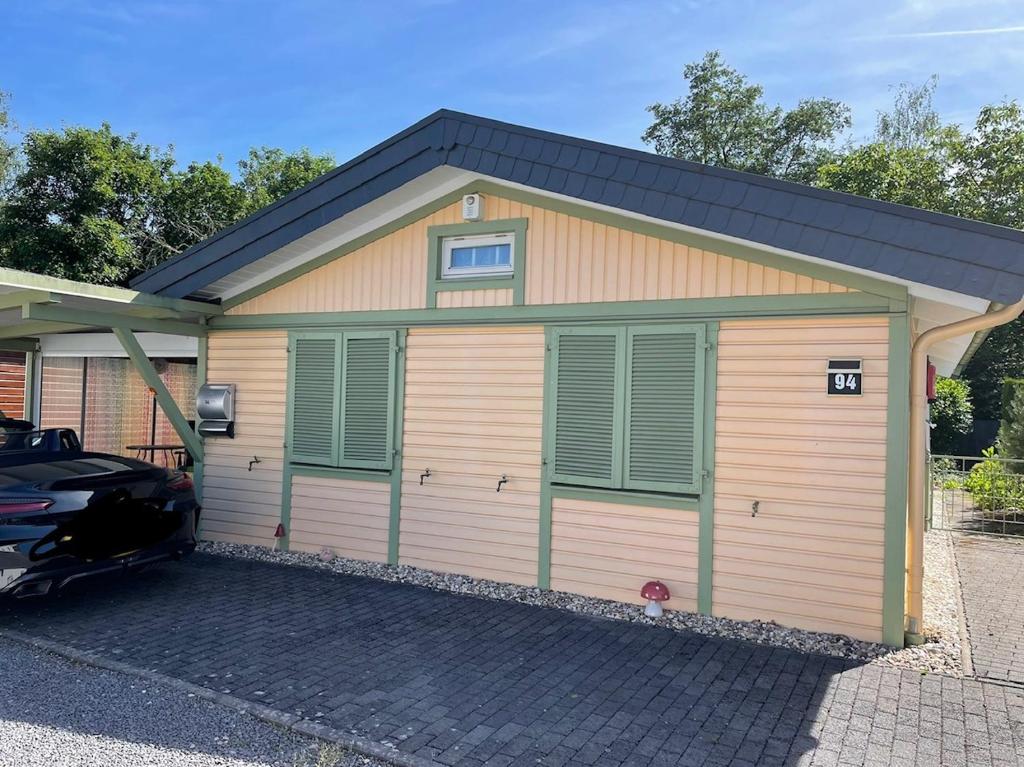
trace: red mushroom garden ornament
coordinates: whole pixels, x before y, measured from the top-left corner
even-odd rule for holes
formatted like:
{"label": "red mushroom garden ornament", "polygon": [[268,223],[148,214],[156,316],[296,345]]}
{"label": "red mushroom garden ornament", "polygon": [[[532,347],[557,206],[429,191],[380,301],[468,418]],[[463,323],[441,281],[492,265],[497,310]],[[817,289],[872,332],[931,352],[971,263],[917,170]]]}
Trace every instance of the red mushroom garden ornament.
{"label": "red mushroom garden ornament", "polygon": [[276,528],[274,533],[275,541],[274,548],[277,549],[282,538],[286,537],[286,531],[283,523],[279,523]]}
{"label": "red mushroom garden ornament", "polygon": [[648,600],[644,613],[649,617],[661,617],[664,613],[660,602],[667,601],[670,597],[670,593],[666,585],[659,581],[650,581],[644,585],[641,591],[641,597]]}

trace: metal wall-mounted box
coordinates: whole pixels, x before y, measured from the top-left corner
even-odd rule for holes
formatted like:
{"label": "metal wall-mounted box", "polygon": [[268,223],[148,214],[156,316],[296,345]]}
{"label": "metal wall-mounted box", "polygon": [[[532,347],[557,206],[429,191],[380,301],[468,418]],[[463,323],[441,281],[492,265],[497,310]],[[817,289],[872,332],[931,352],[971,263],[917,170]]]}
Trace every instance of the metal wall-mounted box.
{"label": "metal wall-mounted box", "polygon": [[219,436],[234,437],[234,418],[235,384],[203,384],[197,394],[196,404],[197,416],[200,422],[198,430],[201,435],[210,437]]}

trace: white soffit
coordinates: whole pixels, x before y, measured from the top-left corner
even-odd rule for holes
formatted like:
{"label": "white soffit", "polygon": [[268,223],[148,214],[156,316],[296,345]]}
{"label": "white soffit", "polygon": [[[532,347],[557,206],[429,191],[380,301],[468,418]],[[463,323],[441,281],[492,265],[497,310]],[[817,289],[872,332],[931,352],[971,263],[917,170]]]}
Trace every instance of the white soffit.
{"label": "white soffit", "polygon": [[[91,357],[124,358],[128,356],[113,333],[65,333],[39,336],[41,354],[45,357]],[[149,358],[196,358],[198,354],[198,338],[157,333],[139,332],[134,335]]]}

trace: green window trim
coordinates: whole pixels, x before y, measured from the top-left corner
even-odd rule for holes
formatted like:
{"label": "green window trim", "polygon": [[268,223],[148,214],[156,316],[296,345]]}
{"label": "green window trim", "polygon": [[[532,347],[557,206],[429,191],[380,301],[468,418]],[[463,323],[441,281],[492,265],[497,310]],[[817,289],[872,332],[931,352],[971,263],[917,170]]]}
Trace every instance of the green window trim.
{"label": "green window trim", "polygon": [[548,481],[558,484],[612,490],[700,495],[703,475],[704,392],[707,345],[705,324],[660,324],[611,327],[558,327],[549,329],[548,348],[550,364],[546,366],[546,460]]}
{"label": "green window trim", "polygon": [[692,512],[699,512],[699,499],[694,496],[625,490],[596,488],[583,486],[556,484],[551,484],[550,491],[552,498],[558,498],[620,504],[630,506],[670,509]]}
{"label": "green window trim", "polygon": [[[286,457],[288,464],[356,470],[390,470],[394,466],[397,359],[399,350],[396,330],[348,330],[343,332],[296,332],[289,335],[288,353]],[[383,434],[374,430],[378,422],[384,425]]]}
{"label": "green window trim", "polygon": [[[428,227],[428,261],[426,307],[431,310],[437,307],[437,292],[512,288],[514,305],[525,305],[526,237],[528,218],[515,218],[499,220],[435,226]],[[512,260],[513,270],[511,274],[505,275],[467,277],[442,277],[442,241],[449,237],[496,234],[513,233],[514,241]]]}

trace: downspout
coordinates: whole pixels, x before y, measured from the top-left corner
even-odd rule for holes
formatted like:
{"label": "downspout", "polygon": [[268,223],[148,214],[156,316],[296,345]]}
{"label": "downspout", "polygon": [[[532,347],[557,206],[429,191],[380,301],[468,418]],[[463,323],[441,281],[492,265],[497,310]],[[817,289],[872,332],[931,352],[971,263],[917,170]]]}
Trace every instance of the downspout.
{"label": "downspout", "polygon": [[936,343],[969,333],[990,329],[1009,322],[1018,317],[1024,310],[1024,297],[1018,302],[988,313],[930,329],[917,338],[912,347],[910,373],[910,414],[908,494],[907,609],[906,640],[908,645],[922,643],[923,595],[923,563],[926,473],[925,467],[928,421],[926,382],[928,350]]}

